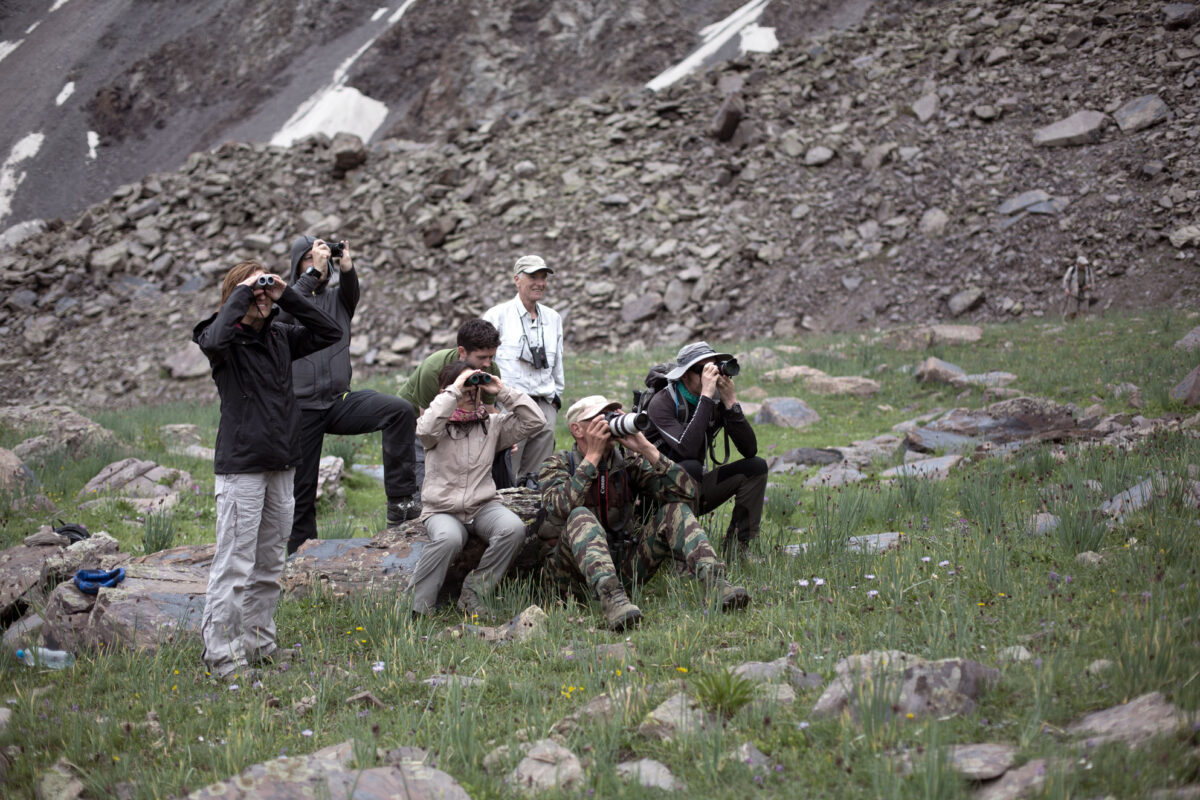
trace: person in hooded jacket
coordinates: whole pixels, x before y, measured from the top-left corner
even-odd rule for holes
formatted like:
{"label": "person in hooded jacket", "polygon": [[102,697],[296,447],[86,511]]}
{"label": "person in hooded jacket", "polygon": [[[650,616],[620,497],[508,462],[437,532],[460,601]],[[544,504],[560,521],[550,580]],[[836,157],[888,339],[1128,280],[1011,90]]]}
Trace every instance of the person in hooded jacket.
{"label": "person in hooded jacket", "polygon": [[382,431],[382,455],[389,527],[418,517],[420,510],[414,466],[415,413],[412,404],[401,398],[368,390],[350,391],[352,368],[350,357],[351,324],[361,293],[348,242],[340,242],[342,252],[335,266],[329,243],[303,234],[291,244],[291,265],[294,289],[305,299],[335,319],[342,332],[337,345],[300,360],[294,366],[294,392],[301,411],[299,435],[302,454],[295,481],[295,515],[287,553],[293,553],[307,540],[317,538],[315,503],[319,464],[324,434],[353,435]]}
{"label": "person in hooded jacket", "polygon": [[[281,277],[267,274],[260,263],[248,261],[237,264],[223,279],[220,310],[194,327],[193,339],[209,359],[220,400],[220,418],[215,451],[216,549],[210,571],[202,619],[203,657],[211,673],[224,680],[253,677],[252,663],[270,662],[282,656],[276,644],[273,616],[278,600],[287,537],[292,527],[294,473],[301,456],[297,436],[301,417],[292,390],[292,361],[335,344],[341,335],[337,323],[317,307],[304,301]],[[280,309],[290,312],[299,324],[285,324],[279,320]]]}

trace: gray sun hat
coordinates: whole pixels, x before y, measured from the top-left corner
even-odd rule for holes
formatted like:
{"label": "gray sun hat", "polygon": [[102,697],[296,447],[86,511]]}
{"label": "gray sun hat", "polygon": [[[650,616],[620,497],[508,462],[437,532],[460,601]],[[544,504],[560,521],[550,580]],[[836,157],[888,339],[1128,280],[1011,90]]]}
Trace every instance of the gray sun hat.
{"label": "gray sun hat", "polygon": [[695,364],[706,359],[713,358],[720,360],[732,359],[732,354],[716,352],[707,342],[701,341],[687,344],[679,350],[676,359],[676,366],[667,373],[667,379],[677,381]]}
{"label": "gray sun hat", "polygon": [[547,266],[543,258],[537,255],[525,255],[518,259],[515,264],[513,270],[513,275],[526,274],[531,274],[540,271],[545,271],[550,274],[554,274],[554,270]]}

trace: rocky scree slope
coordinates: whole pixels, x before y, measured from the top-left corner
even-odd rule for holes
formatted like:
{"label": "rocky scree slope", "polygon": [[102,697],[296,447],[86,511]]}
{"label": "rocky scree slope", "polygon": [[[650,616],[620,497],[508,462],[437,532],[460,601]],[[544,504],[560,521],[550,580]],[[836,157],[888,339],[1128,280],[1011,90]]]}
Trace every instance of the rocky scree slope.
{"label": "rocky scree slope", "polygon": [[[203,365],[168,359],[186,345],[192,325],[216,306],[218,277],[241,257],[257,257],[283,271],[289,240],[299,230],[351,239],[367,289],[356,322],[356,370],[401,372],[432,349],[450,344],[457,322],[511,295],[507,268],[520,253],[538,252],[557,268],[548,302],[568,313],[568,346],[617,350],[633,344],[797,335],[807,329],[852,329],[949,318],[993,320],[1060,310],[1059,275],[1080,254],[1096,265],[1104,306],[1193,305],[1200,282],[1195,263],[1198,218],[1200,15],[1191,4],[985,2],[926,6],[904,14],[881,8],[858,27],[771,54],[746,57],[659,94],[615,92],[541,106],[452,131],[435,144],[390,139],[366,149],[352,140],[311,138],[289,149],[233,144],[190,158],[186,168],[129,184],[79,217],[0,249],[1,331],[12,344],[0,361],[10,399],[71,398],[88,406],[212,395]],[[1036,146],[1046,125],[1092,110],[1070,146]],[[736,128],[721,104],[745,109]]]}

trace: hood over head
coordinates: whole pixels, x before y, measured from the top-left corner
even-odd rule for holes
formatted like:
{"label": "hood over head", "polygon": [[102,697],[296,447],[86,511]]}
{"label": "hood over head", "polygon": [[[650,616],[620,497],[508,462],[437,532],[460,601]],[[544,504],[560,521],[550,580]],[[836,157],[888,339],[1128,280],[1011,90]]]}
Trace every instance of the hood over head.
{"label": "hood over head", "polygon": [[[301,277],[300,262],[312,248],[318,237],[307,235],[300,235],[293,242],[291,246],[291,273],[290,282],[294,283]],[[335,261],[331,260],[328,271],[325,278],[322,282],[322,286],[327,284],[331,281],[337,270]]]}

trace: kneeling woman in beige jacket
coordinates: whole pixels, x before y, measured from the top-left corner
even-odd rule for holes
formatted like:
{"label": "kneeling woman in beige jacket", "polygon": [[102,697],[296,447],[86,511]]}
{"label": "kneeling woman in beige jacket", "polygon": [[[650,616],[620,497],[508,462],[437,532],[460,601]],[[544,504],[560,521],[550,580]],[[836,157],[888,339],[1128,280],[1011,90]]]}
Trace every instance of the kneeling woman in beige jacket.
{"label": "kneeling woman in beige jacket", "polygon": [[[457,606],[470,616],[486,613],[481,601],[496,587],[514,561],[524,540],[524,525],[518,516],[501,503],[491,473],[494,455],[531,435],[544,426],[544,416],[530,396],[505,386],[500,379],[459,360],[444,367],[439,374],[440,390],[418,421],[415,429],[426,454],[426,472],[422,488],[422,518],[431,542],[424,548],[410,582],[414,613],[431,613],[451,560],[461,552],[470,533],[489,543],[477,568],[466,577]],[[507,411],[498,414],[492,404],[499,401]]]}

